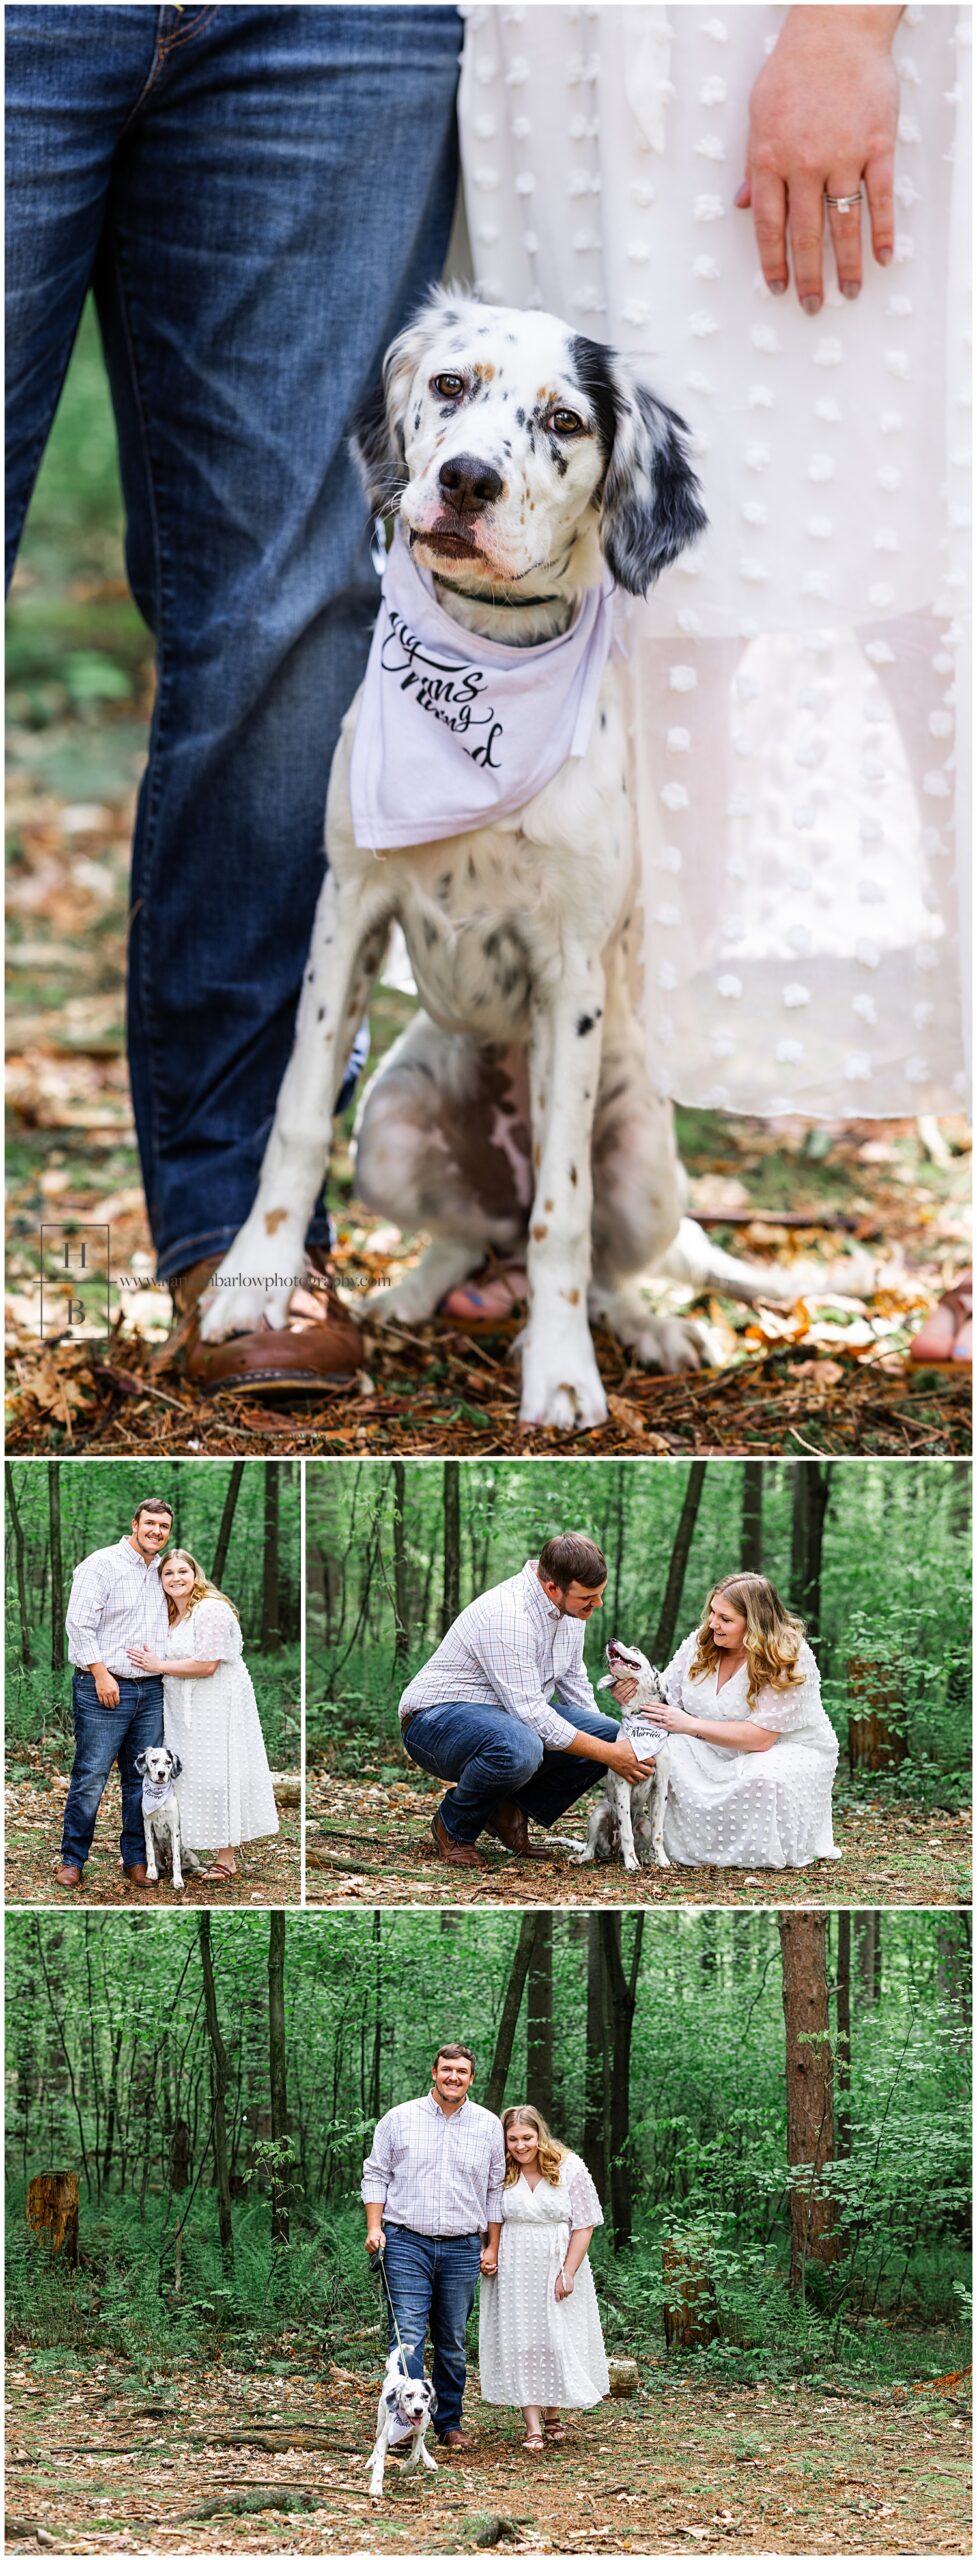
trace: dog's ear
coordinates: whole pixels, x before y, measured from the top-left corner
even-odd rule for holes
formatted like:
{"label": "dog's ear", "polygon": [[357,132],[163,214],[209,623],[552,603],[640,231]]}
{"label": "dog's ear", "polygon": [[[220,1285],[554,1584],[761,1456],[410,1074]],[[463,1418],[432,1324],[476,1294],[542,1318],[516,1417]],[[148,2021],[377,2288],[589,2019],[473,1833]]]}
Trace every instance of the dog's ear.
{"label": "dog's ear", "polygon": [[183,1765],[181,1760],[178,1755],[171,1753],[170,1756],[171,1764],[170,1775],[174,1780],[181,1774]]}
{"label": "dog's ear", "polygon": [[583,338],[573,340],[573,362],[595,412],[608,461],[598,498],[600,547],[618,585],[629,594],[642,597],[661,574],[706,528],[707,519],[685,441],[689,429],[680,417],[651,394],[627,361],[610,349]]}
{"label": "dog's ear", "polygon": [[137,1773],[141,1776],[145,1774],[146,1762],[147,1756],[144,1751],[137,1756],[134,1765]]}
{"label": "dog's ear", "polygon": [[408,478],[405,456],[405,428],[410,391],[417,371],[436,344],[444,346],[443,363],[450,359],[452,335],[460,336],[466,317],[466,295],[436,286],[417,314],[390,344],[383,361],[382,374],[351,420],[350,447],[362,477],[372,514],[386,517],[395,513]]}
{"label": "dog's ear", "polygon": [[432,2383],[428,2381],[427,2388],[429,2395],[429,2406],[432,2417],[436,2414],[438,2406],[438,2400],[436,2392]]}

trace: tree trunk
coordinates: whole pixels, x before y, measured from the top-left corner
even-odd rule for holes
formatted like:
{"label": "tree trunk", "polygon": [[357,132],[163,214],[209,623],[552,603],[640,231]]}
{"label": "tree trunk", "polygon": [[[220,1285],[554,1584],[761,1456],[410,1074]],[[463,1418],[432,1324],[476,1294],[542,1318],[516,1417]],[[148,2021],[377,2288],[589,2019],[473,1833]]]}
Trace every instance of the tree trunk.
{"label": "tree trunk", "polygon": [[622,1618],[622,1589],[626,1520],[625,1467],[619,1460],[615,1467],[613,1519],[613,1552],[610,1577],[611,1607],[611,1632],[624,1641]]}
{"label": "tree trunk", "polygon": [[[173,2196],[180,2196],[185,2192],[189,2182],[192,2151],[190,2127],[186,2119],[178,2115],[172,2127],[169,2146],[169,2175],[170,2191]],[[179,2296],[182,2286],[183,2220],[178,2218],[174,2242],[173,2292]]]}
{"label": "tree trunk", "polygon": [[609,2122],[610,2194],[614,2251],[629,2246],[632,2235],[630,2131],[630,2056],[645,1914],[636,1916],[629,1971],[625,1973],[622,1951],[622,1913],[599,1913],[611,2048]]}
{"label": "tree trunk", "polygon": [[67,2263],[73,2267],[77,2265],[78,2245],[79,2181],[74,2172],[38,2173],[29,2183],[25,2216],[30,2227],[55,2256],[63,2255]]}
{"label": "tree trunk", "polygon": [[763,1570],[763,1490],[765,1461],[745,1461],[743,1468],[742,1512],[741,1529],[741,1571],[760,1574]]}
{"label": "tree trunk", "polygon": [[870,1659],[849,1659],[846,1665],[849,1694],[854,1703],[849,1707],[848,1730],[849,1763],[852,1775],[862,1771],[873,1773],[896,1769],[906,1760],[909,1741],[904,1730],[894,1726],[891,1720],[894,1711],[900,1714],[904,1707],[903,1684],[882,1665]]}
{"label": "tree trunk", "polygon": [[227,2137],[226,2098],[229,2081],[228,2058],[220,2030],[210,1938],[211,1916],[209,1910],[199,1914],[199,1937],[204,1988],[204,2003],[211,2062],[212,2137],[218,2204],[219,2237],[222,2254],[229,2264],[233,2264],[233,2231]]}
{"label": "tree trunk", "polygon": [[57,1460],[48,1461],[48,1477],[52,1622],[51,1627],[51,1673],[59,1677],[63,1674],[65,1662],[64,1598],[60,1514],[60,1466]]}
{"label": "tree trunk", "polygon": [[29,1670],[32,1666],[29,1614],[27,1605],[24,1534],[17,1507],[13,1473],[9,1460],[5,1465],[5,1477],[14,1549],[20,1633],[20,1656],[22,1667]]}
{"label": "tree trunk", "polygon": [[836,2202],[823,2189],[824,2172],[834,2158],[834,2100],[826,1966],[826,1921],[820,1913],[793,1911],[778,1914],[782,1956],[782,1985],[786,2038],[787,2156],[790,2181],[791,2287],[804,2292],[808,2263],[834,2264],[839,2254]]}
{"label": "tree trunk", "polygon": [[549,2122],[553,2108],[553,1918],[551,1912],[538,1913],[528,1972],[527,2009],[527,2098]]}
{"label": "tree trunk", "polygon": [[865,1997],[874,2004],[880,2000],[882,1981],[881,1912],[871,1909],[860,1909],[854,1913],[858,1976],[861,1989]]}
{"label": "tree trunk", "polygon": [[672,1654],[688,1559],[705,1480],[706,1460],[693,1460],[691,1464],[670,1561],[665,1593],[654,1641],[654,1661],[663,1666]]}
{"label": "tree trunk", "polygon": [[276,1652],[281,1647],[281,1633],[279,1616],[280,1555],[279,1478],[278,1465],[273,1461],[265,1462],[264,1477],[264,1527],[261,1628],[260,1648],[262,1652]]}
{"label": "tree trunk", "polygon": [[395,1645],[392,1675],[395,1691],[399,1691],[406,1671],[409,1646],[406,1531],[406,1473],[404,1461],[393,1461],[392,1468],[394,1502],[393,1511],[395,1638]]}
{"label": "tree trunk", "polygon": [[225,1569],[235,1513],[246,1461],[240,1460],[232,1463],[224,1502],[215,1554],[212,1569],[212,1581],[219,1587]]}
{"label": "tree trunk", "polygon": [[694,2238],[677,2235],[663,2237],[661,2256],[664,2300],[663,2307],[665,2340],[668,2349],[692,2350],[711,2345],[720,2334],[717,2298],[712,2274],[697,2248]]}
{"label": "tree trunk", "polygon": [[533,1911],[524,1911],[522,1917],[498,2029],[495,2050],[487,2084],[484,2104],[491,2111],[498,2114],[504,2094],[535,1933],[540,1915]]}
{"label": "tree trunk", "polygon": [[287,2247],[289,2240],[289,2129],[287,2103],[285,2012],[284,1999],[285,1937],[285,1915],[282,1911],[269,1914],[268,1994],[270,2130],[273,2153],[271,2180],[271,2237],[273,2249]]}
{"label": "tree trunk", "polygon": [[440,1635],[444,1637],[460,1611],[460,1467],[456,1460],[446,1460],[442,1468],[443,1504],[443,1578]]}
{"label": "tree trunk", "polygon": [[839,2157],[848,2156],[851,2146],[850,2083],[851,2061],[851,1911],[839,1908],[837,1919],[836,2004],[837,2069],[837,2150]]}
{"label": "tree trunk", "polygon": [[586,1915],[587,1943],[587,2005],[586,2028],[585,2107],[583,2155],[602,2199],[609,2195],[609,2149],[608,2140],[609,2094],[607,2004],[602,1942],[598,1914],[592,1909]]}
{"label": "tree trunk", "polygon": [[830,1468],[813,1459],[795,1462],[793,1480],[793,1509],[790,1590],[791,1604],[804,1618],[808,1635],[815,1642],[820,1631],[822,1553],[825,1518],[831,1489]]}

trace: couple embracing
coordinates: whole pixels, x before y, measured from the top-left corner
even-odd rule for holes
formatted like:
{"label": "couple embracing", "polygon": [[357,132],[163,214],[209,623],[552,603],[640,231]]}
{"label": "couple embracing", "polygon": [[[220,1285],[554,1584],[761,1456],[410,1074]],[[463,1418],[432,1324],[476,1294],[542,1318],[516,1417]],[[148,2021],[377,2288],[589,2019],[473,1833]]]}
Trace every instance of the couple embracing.
{"label": "couple embracing", "polygon": [[[610,2388],[589,2253],[592,2231],[603,2219],[598,2195],[583,2161],[555,2138],[533,2106],[510,2106],[500,2119],[471,2098],[476,2058],[465,2044],[445,2044],[434,2059],[430,2092],[393,2108],[379,2120],[362,2178],[369,2255],[381,2261],[391,2352],[400,2342],[411,2377],[423,2376],[425,2335],[431,2334],[437,2439],[450,2452],[471,2449],[461,2425],[466,2373],[466,2330],[480,2273],[479,2378],[483,2401],[521,2408],[526,2425],[525,2449],[533,2454],[564,2439],[560,2410],[595,2406]],[[389,2451],[409,2442],[409,2429],[394,2422]]]}
{"label": "couple embracing", "polygon": [[75,1747],[56,1882],[67,1890],[81,1890],[102,1797],[114,1763],[118,1761],[122,1796],[121,1863],[130,1883],[148,1886],[143,1811],[153,1796],[145,1756],[165,1745],[173,1757],[182,1836],[191,1849],[209,1853],[208,1880],[227,1882],[236,1871],[235,1851],[242,1841],[278,1832],[278,1817],[252,1682],[245,1666],[238,1612],[185,1548],[167,1549],[175,1515],[164,1497],[147,1497],[137,1506],[127,1535],[82,1559],[74,1571],[66,1621],[69,1657],[73,1667],[72,1702]]}

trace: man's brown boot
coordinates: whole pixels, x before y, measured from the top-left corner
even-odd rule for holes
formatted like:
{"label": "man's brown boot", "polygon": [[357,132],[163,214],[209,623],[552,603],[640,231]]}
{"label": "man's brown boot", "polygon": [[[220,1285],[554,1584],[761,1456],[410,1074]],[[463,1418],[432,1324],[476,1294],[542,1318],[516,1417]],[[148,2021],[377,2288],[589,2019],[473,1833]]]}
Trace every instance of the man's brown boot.
{"label": "man's brown boot", "polygon": [[479,1851],[471,1844],[456,1842],[446,1830],[439,1809],[434,1815],[431,1824],[431,1831],[439,1857],[450,1865],[471,1868],[481,1868],[486,1864]]}
{"label": "man's brown boot", "polygon": [[70,1890],[79,1890],[83,1884],[83,1868],[62,1861],[55,1873],[55,1883],[62,1888]]}
{"label": "man's brown boot", "polygon": [[514,1855],[527,1858],[544,1858],[547,1853],[543,1847],[531,1845],[528,1820],[524,1810],[511,1799],[502,1801],[484,1827]]}
{"label": "man's brown boot", "polygon": [[259,1392],[263,1398],[276,1393],[319,1393],[351,1381],[365,1363],[360,1329],[337,1300],[323,1247],[307,1247],[305,1261],[317,1285],[294,1290],[285,1327],[278,1331],[268,1327],[210,1344],[200,1337],[199,1301],[223,1258],[213,1255],[169,1280],[175,1316],[170,1336],[152,1364],[161,1371],[179,1365],[187,1378],[203,1391]]}
{"label": "man's brown boot", "polygon": [[140,1887],[147,1887],[151,1884],[145,1863],[139,1863],[129,1866],[123,1865],[123,1871],[128,1881]]}

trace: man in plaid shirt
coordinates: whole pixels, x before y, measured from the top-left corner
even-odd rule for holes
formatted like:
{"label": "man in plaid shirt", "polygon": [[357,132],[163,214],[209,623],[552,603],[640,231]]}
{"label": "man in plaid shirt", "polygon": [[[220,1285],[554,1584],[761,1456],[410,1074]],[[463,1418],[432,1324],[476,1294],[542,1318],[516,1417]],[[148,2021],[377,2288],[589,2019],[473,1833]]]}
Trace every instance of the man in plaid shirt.
{"label": "man in plaid shirt", "polygon": [[615,1722],[600,1713],[582,1658],[586,1622],[601,1605],[607,1578],[607,1563],[596,1542],[577,1532],[553,1538],[513,1577],[480,1596],[460,1614],[432,1658],[406,1689],[398,1706],[404,1745],[411,1760],[430,1773],[454,1782],[433,1818],[432,1831],[440,1857],[448,1864],[470,1867],[485,1864],[474,1843],[485,1828],[518,1855],[530,1855],[528,1817],[549,1828],[608,1767],[634,1785],[648,1774]]}
{"label": "man in plaid shirt", "polygon": [[[393,2108],[377,2123],[371,2151],[364,2164],[361,2193],[366,2213],[366,2248],[373,2261],[381,2255],[389,2316],[389,2348],[392,2353],[399,2328],[408,2370],[415,2379],[423,2376],[425,2335],[430,2325],[433,2353],[432,2378],[437,2399],[435,2424],[440,2443],[451,2452],[471,2449],[460,2427],[466,2374],[465,2335],[479,2272],[488,2279],[497,2272],[506,2148],[500,2119],[470,2098],[476,2060],[467,2045],[445,2044],[434,2059],[430,2092]],[[394,2418],[390,2449],[409,2438],[410,2429]]]}

